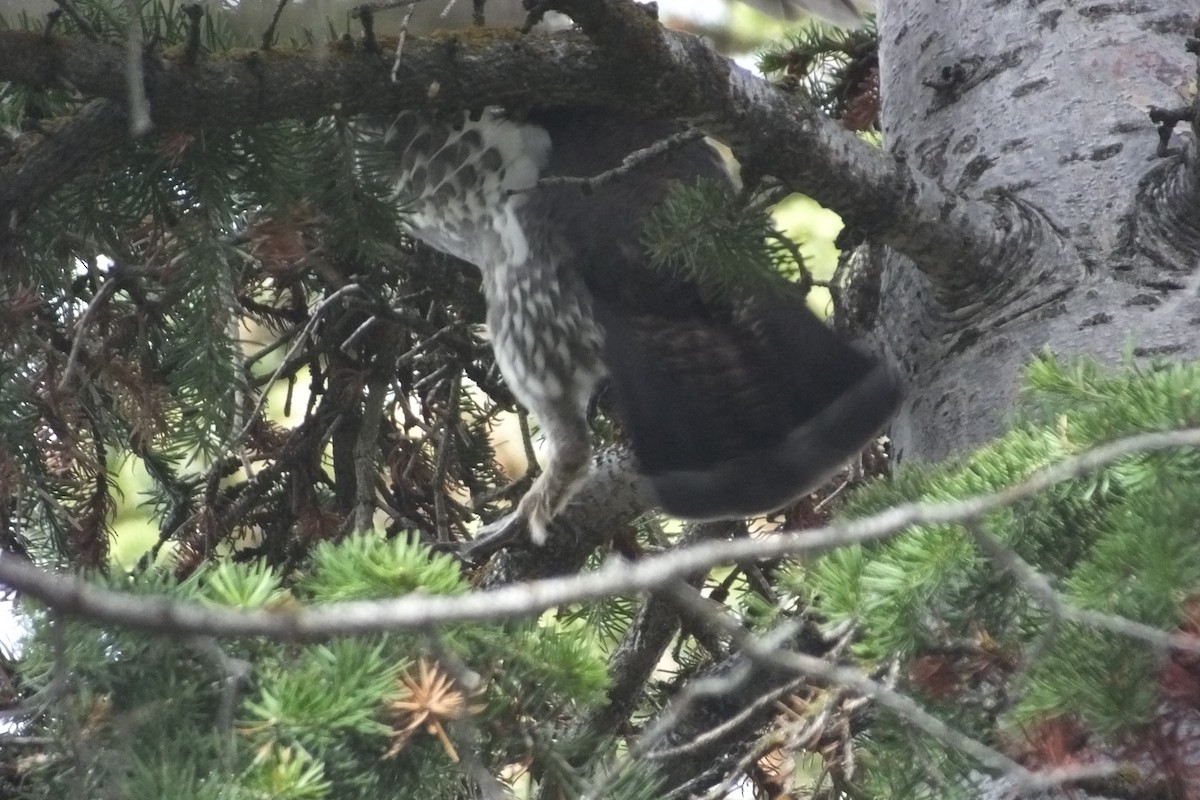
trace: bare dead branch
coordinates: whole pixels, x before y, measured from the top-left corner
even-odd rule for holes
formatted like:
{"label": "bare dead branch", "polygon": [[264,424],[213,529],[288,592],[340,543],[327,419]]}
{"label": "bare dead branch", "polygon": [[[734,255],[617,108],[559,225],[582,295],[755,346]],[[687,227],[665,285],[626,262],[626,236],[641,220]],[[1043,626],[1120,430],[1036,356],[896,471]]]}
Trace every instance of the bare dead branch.
{"label": "bare dead branch", "polygon": [[980,764],[1001,775],[1013,798],[1033,795],[1086,779],[1108,776],[1130,767],[1112,762],[1034,773],[1002,753],[953,728],[921,707],[913,698],[869,677],[858,670],[834,664],[824,659],[778,647],[766,637],[752,636],[724,612],[703,601],[696,592],[676,584],[675,600],[694,606],[697,613],[704,613],[725,630],[751,659],[765,664],[788,669],[814,680],[853,691],[896,714],[908,723],[946,745],[975,759]]}
{"label": "bare dead branch", "polygon": [[[774,643],[752,635],[723,612],[716,612],[711,605],[697,603],[697,596],[692,592],[677,590],[674,594],[676,601],[694,606],[698,612],[706,613],[732,637],[740,649],[751,659],[771,666],[784,668],[811,679],[852,690],[891,710],[926,733],[945,744],[970,756],[993,771],[1025,780],[1035,777],[1027,769],[998,751],[959,732],[925,710],[911,698],[873,679],[856,669],[837,665],[823,659],[781,648]],[[784,628],[795,623],[785,623]]]}
{"label": "bare dead branch", "polygon": [[[1001,491],[945,503],[906,503],[867,518],[841,522],[823,528],[763,538],[710,542],[648,558],[634,565],[615,558],[594,572],[509,586],[455,597],[409,596],[392,600],[337,603],[296,610],[243,610],[211,608],[161,597],[133,596],[91,585],[79,578],[53,574],[15,558],[0,555],[0,581],[60,612],[99,622],[174,635],[263,636],[291,641],[392,630],[427,628],[453,622],[502,620],[532,615],[562,605],[655,590],[687,575],[722,565],[779,558],[887,538],[916,525],[964,523],[1133,454],[1200,445],[1200,429],[1193,428],[1137,435],[1121,439],[1038,472],[1022,482]],[[1066,608],[1065,616],[1163,648],[1200,654],[1200,639],[1167,633],[1135,621],[1087,610]]]}

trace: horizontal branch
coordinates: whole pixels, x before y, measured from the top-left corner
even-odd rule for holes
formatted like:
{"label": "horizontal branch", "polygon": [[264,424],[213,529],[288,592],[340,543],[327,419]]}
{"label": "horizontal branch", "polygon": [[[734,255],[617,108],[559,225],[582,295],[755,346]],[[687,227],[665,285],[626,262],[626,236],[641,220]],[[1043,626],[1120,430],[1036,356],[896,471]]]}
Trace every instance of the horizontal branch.
{"label": "horizontal branch", "polygon": [[80,173],[99,156],[119,146],[127,137],[129,126],[126,112],[116,103],[103,98],[90,101],[51,136],[13,163],[0,169],[0,238],[4,238],[3,230],[20,222],[20,212],[33,208],[59,187]]}
{"label": "horizontal branch", "polygon": [[[744,162],[833,209],[862,234],[902,251],[934,276],[960,281],[978,265],[987,263],[1001,231],[1019,227],[1012,214],[952,194],[848,132],[817,109],[778,89],[717,53],[698,37],[663,29],[626,0],[555,3],[578,18],[595,41],[574,32],[522,35],[506,29],[408,38],[394,83],[390,57],[345,40],[301,50],[235,50],[195,59],[177,51],[146,56],[144,81],[153,123],[160,129],[232,128],[285,119],[310,119],[332,114],[393,113],[401,108],[459,109],[495,105],[517,109],[535,106],[593,106],[685,120],[731,144]],[[89,98],[105,98],[124,108],[128,98],[124,50],[120,44],[55,37],[32,32],[0,31],[0,80],[41,88],[69,87]],[[9,176],[0,171],[0,220],[31,207],[3,185]],[[116,144],[106,138],[85,149],[93,159]]]}
{"label": "horizontal branch", "polygon": [[[154,124],[164,129],[235,128],[286,119],[306,120],[334,114],[390,113],[405,107],[458,110],[484,103],[519,108],[536,104],[579,104],[590,79],[600,106],[615,106],[621,99],[605,87],[594,47],[577,34],[523,36],[511,30],[491,30],[466,36],[448,33],[408,38],[395,82],[390,78],[390,57],[343,40],[301,49],[234,49],[189,60],[185,54],[173,51],[146,56],[145,82]],[[0,80],[43,89],[70,88],[86,97],[107,98],[125,106],[127,93],[123,44],[0,30]]]}
{"label": "horizontal branch", "polygon": [[[0,554],[0,582],[58,611],[103,623],[173,635],[263,636],[291,641],[404,629],[420,629],[463,621],[497,621],[534,615],[558,606],[651,591],[701,570],[742,562],[769,560],[887,538],[915,525],[967,522],[1031,496],[1054,485],[1138,453],[1200,444],[1200,428],[1136,435],[1114,442],[1039,472],[1012,488],[955,502],[903,504],[868,518],[844,522],[818,529],[758,538],[704,543],[630,563],[613,559],[594,572],[509,586],[452,597],[415,594],[394,600],[335,603],[306,608],[244,610],[217,608],[160,597],[132,595],[91,585],[80,578],[52,574],[11,555]],[[1139,625],[1115,628],[1108,619],[1105,628],[1152,644],[1200,654],[1200,641],[1194,637],[1143,631]]]}

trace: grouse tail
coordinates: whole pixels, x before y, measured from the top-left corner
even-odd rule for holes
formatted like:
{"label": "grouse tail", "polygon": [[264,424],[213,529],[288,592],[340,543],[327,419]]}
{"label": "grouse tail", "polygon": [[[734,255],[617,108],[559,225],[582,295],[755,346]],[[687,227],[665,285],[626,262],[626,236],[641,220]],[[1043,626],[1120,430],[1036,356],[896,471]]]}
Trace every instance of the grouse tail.
{"label": "grouse tail", "polygon": [[902,395],[897,374],[888,364],[855,348],[821,322],[800,297],[787,296],[749,301],[732,313],[689,318],[624,317],[610,308],[597,309],[605,329],[605,358],[617,411],[629,433],[645,480],[664,511],[690,520],[742,517],[776,510],[819,485],[878,434],[897,409]]}

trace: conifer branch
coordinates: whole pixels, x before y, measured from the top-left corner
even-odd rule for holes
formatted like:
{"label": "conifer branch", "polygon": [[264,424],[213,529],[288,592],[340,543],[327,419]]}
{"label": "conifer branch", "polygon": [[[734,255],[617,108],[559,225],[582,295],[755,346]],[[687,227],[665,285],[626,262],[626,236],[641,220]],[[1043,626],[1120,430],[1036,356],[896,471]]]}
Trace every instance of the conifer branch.
{"label": "conifer branch", "polygon": [[[851,691],[894,713],[906,723],[970,757],[1000,777],[1013,797],[1029,796],[1090,780],[1109,777],[1130,770],[1137,772],[1136,765],[1115,763],[1111,761],[1033,772],[997,750],[955,729],[925,709],[910,696],[853,668],[839,665],[825,659],[778,646],[797,623],[788,621],[773,633],[753,636],[719,607],[707,602],[695,591],[676,582],[672,593],[676,602],[690,606],[696,613],[704,615],[733,638],[740,651],[759,664],[805,677],[809,680]],[[671,750],[651,750],[646,755],[651,759],[670,757],[695,745],[694,739],[685,746]],[[716,696],[727,696],[734,687],[713,685],[708,692]],[[732,683],[732,675],[715,679],[714,683]],[[747,706],[739,716],[747,714],[754,706]],[[734,716],[720,727],[727,729]],[[721,729],[713,729],[712,734],[718,735]]]}
{"label": "conifer branch", "polygon": [[[627,629],[621,642],[612,657],[609,669],[611,684],[606,705],[576,722],[575,729],[612,735],[634,710],[636,702],[671,641],[680,627],[680,610],[656,595],[651,595],[651,599],[644,603]],[[678,544],[683,549],[699,542],[727,538],[732,524],[724,521],[692,524]],[[704,574],[686,578],[688,585],[699,586],[703,584]]]}
{"label": "conifer branch", "polygon": [[[575,17],[592,41],[573,33],[522,36],[506,30],[476,31],[471,36],[409,37],[394,79],[388,57],[347,42],[264,58],[259,51],[215,53],[195,64],[157,54],[143,81],[155,126],[162,131],[249,126],[284,119],[310,120],[327,115],[390,114],[401,108],[463,109],[484,106],[595,106],[687,120],[731,145],[747,171],[772,175],[841,214],[852,227],[905,253],[947,287],[981,293],[1006,276],[1000,273],[964,275],[964,265],[1009,263],[1024,273],[1030,263],[1044,264],[1048,275],[1066,255],[1054,233],[1030,210],[969,201],[943,190],[932,181],[853,136],[811,104],[802,104],[714,52],[702,39],[666,30],[630,0],[560,1],[548,4]],[[118,45],[0,30],[0,79],[42,89],[69,85],[86,97],[103,97],[124,105],[128,98],[123,55]],[[0,218],[31,205],[4,185],[0,177]],[[119,143],[101,141],[86,148],[91,158]]]}
{"label": "conifer branch", "polygon": [[79,12],[75,7],[71,0],[55,0],[55,2],[61,12],[67,15],[71,20],[87,38],[94,41],[99,38],[97,33],[91,25]]}
{"label": "conifer branch", "polygon": [[[769,560],[888,538],[913,526],[968,522],[1131,455],[1184,447],[1200,447],[1200,429],[1193,428],[1129,436],[1038,472],[1008,489],[953,502],[904,504],[867,518],[837,523],[826,527],[764,538],[712,542],[647,558],[633,565],[617,559],[590,573],[509,586],[459,597],[413,596],[384,601],[340,603],[306,609],[264,611],[221,609],[157,598],[132,596],[91,585],[78,578],[54,575],[21,560],[0,555],[0,581],[59,612],[95,621],[177,636],[196,635],[231,636],[256,635],[287,640],[301,640],[393,630],[413,630],[462,621],[492,621],[530,616],[563,605],[651,591],[695,572],[745,561]],[[1117,625],[1114,617],[1079,610],[1080,619],[1158,647],[1200,654],[1200,640],[1190,636],[1170,634],[1129,621]]]}
{"label": "conifer branch", "polygon": [[27,212],[36,207],[58,188],[94,163],[97,157],[117,147],[126,137],[128,130],[128,116],[118,103],[105,99],[91,100],[49,136],[31,148],[22,156],[0,169],[0,240],[6,239],[19,229]]}
{"label": "conifer branch", "polygon": [[949,292],[950,305],[1013,285],[1005,270],[980,271],[975,265],[1011,265],[1015,274],[1027,273],[1027,255],[1014,256],[1014,248],[1037,247],[1047,263],[1066,260],[1060,237],[1046,221],[1014,205],[985,205],[947,192],[925,176],[886,157],[845,130],[810,103],[800,103],[717,54],[701,40],[665,31],[635,0],[550,0],[540,5],[569,15],[598,46],[606,72],[629,91],[628,104],[662,102],[654,97],[678,98],[672,116],[704,121],[706,131],[732,147],[746,173],[772,175],[839,213],[849,226],[907,255],[937,284]]}
{"label": "conifer branch", "polygon": [[[852,668],[835,665],[822,658],[791,651],[770,640],[789,639],[790,635],[755,637],[721,611],[703,600],[694,590],[689,591],[675,584],[674,601],[691,606],[698,613],[703,613],[726,632],[751,661],[835,686],[844,687],[870,698],[938,740],[970,756],[986,767],[998,773],[1013,776],[1024,782],[1035,777],[1007,756],[955,730],[922,708],[910,697]],[[718,696],[729,694],[728,689],[714,687],[711,693]],[[796,627],[796,623],[789,622],[780,627],[784,632]]]}

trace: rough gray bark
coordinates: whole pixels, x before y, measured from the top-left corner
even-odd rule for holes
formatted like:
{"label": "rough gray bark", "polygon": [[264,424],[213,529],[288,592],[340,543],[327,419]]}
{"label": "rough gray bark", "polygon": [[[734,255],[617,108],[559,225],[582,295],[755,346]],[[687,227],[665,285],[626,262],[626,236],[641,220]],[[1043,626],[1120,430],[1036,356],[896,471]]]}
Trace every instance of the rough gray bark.
{"label": "rough gray bark", "polygon": [[992,4],[891,0],[881,6],[879,17],[884,146],[890,154],[961,196],[1019,210],[1026,232],[996,230],[996,258],[971,270],[976,276],[960,283],[954,274],[936,275],[895,251],[878,252],[883,279],[874,332],[897,357],[909,377],[909,396],[892,432],[898,452],[907,459],[938,460],[994,435],[1006,418],[1028,356],[1046,347],[1061,356],[1091,355],[1113,363],[1130,351],[1142,363],[1154,358],[1195,359],[1200,328],[1200,219],[1195,138],[1178,128],[1172,156],[1157,157],[1158,137],[1146,114],[1151,106],[1176,107],[1193,100],[1197,62],[1183,47],[1195,24],[1195,4],[1187,0],[1082,7],[1066,2]]}

